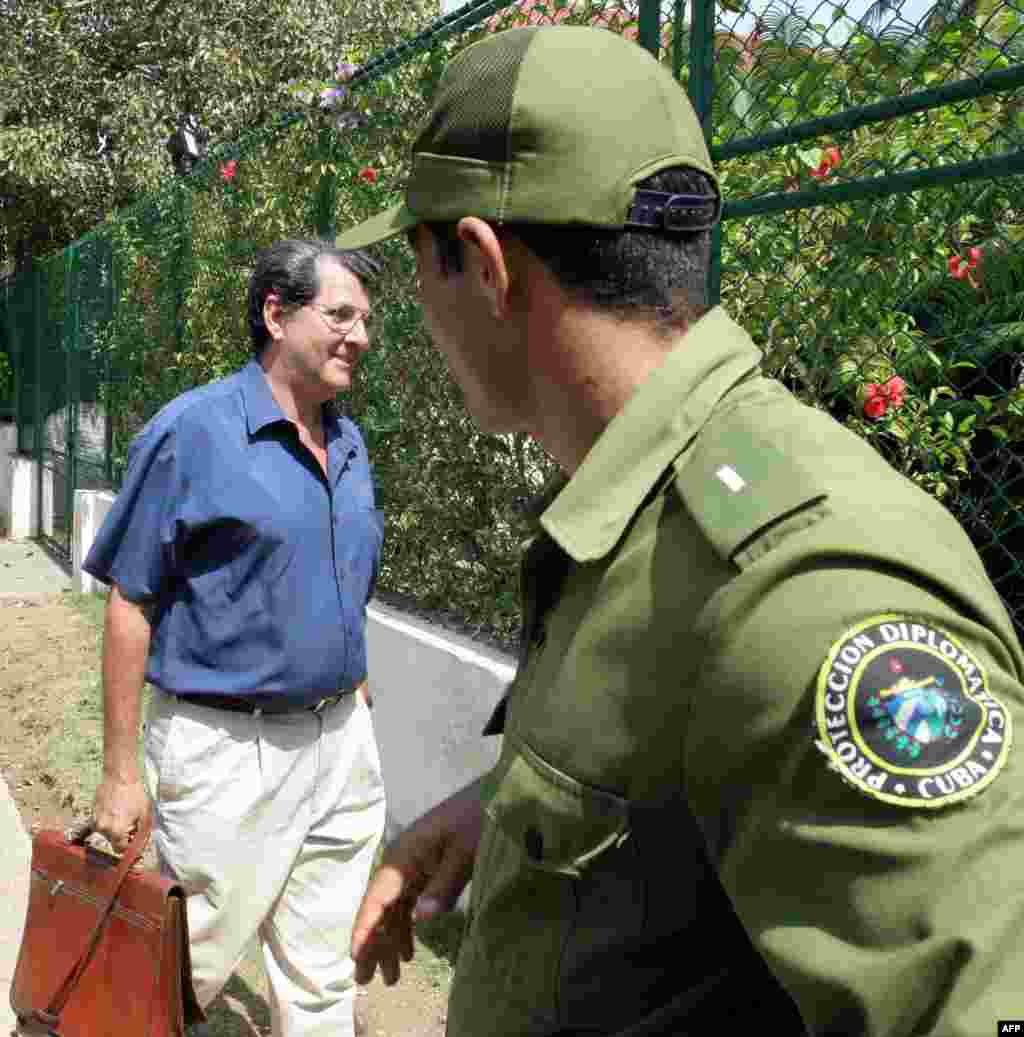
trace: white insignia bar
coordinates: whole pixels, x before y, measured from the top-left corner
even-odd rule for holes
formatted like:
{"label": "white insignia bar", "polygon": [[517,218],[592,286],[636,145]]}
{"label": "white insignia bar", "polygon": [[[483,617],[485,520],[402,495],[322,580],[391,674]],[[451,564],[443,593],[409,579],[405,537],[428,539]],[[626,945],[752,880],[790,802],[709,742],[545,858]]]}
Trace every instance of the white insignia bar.
{"label": "white insignia bar", "polygon": [[723,465],[715,472],[716,477],[733,493],[737,493],[744,489],[747,485],[745,481],[731,466]]}

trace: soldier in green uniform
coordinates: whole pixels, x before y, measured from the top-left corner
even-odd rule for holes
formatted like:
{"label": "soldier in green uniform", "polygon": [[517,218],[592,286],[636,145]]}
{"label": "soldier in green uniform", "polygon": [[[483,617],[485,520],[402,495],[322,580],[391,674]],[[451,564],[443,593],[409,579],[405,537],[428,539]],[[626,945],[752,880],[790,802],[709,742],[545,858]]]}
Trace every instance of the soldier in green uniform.
{"label": "soldier in green uniform", "polygon": [[518,674],[487,730],[504,736],[496,770],[425,815],[391,844],[363,902],[352,945],[360,979],[393,982],[412,951],[412,922],[452,905],[472,875],[470,911],[448,1008],[450,1037],[755,1033],[990,1037],[1000,1019],[1024,1018],[1024,754],[1011,738],[1024,719],[1024,654],[973,546],[944,509],[828,416],[804,406],[759,370],[760,351],[722,309],[706,307],[703,287],[720,196],[702,133],[681,88],[642,48],[601,30],[561,28],[511,30],[471,46],[451,63],[415,147],[406,203],[340,237],[348,249],[406,231],[416,252],[425,319],[482,429],[534,434],[567,476],[523,562],[524,626]]}

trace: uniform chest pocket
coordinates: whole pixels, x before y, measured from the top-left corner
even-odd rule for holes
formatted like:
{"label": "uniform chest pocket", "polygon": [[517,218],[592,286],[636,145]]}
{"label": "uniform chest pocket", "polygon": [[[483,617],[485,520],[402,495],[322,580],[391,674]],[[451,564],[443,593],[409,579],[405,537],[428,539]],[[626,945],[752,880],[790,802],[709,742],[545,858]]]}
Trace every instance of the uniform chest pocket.
{"label": "uniform chest pocket", "polygon": [[469,928],[460,953],[460,983],[450,1009],[450,1024],[474,1033],[486,1031],[485,1021],[496,1013],[507,1025],[506,1032],[544,1032],[613,1015],[621,986],[608,967],[621,971],[623,950],[634,944],[642,922],[643,903],[642,882],[634,866],[628,802],[618,796],[584,784],[544,760],[507,730],[501,759],[489,778],[485,799],[488,819],[474,871]]}
{"label": "uniform chest pocket", "polygon": [[506,838],[521,848],[531,868],[578,878],[591,862],[624,839],[629,829],[629,809],[627,801],[610,793],[585,785],[554,767],[520,741],[498,765],[494,774],[496,790],[486,809],[488,815]]}

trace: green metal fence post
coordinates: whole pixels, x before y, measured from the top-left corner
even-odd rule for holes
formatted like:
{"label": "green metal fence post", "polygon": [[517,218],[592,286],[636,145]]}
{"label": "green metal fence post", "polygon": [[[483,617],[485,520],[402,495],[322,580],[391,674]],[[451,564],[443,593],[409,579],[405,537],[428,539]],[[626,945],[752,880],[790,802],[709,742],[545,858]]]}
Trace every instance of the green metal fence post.
{"label": "green metal fence post", "polygon": [[175,185],[176,199],[175,213],[178,220],[178,236],[173,261],[174,299],[174,332],[176,348],[180,353],[184,348],[184,338],[185,280],[188,268],[188,255],[192,238],[190,231],[190,194],[180,182]]}
{"label": "green metal fence post", "polygon": [[34,532],[37,536],[41,531],[41,523],[43,496],[43,473],[42,418],[42,381],[41,377],[43,324],[43,269],[41,265],[33,263],[35,316],[34,327],[35,349],[35,392],[33,422],[33,432],[34,438],[33,449],[36,462],[37,528]]}
{"label": "green metal fence post", "polygon": [[15,435],[15,451],[19,446],[21,414],[20,405],[21,359],[23,335],[19,330],[23,320],[13,318],[13,308],[16,295],[13,280],[9,277],[5,282],[5,305],[4,310],[8,328],[8,340],[10,344],[10,358],[13,381],[12,400]]}
{"label": "green metal fence post", "polygon": [[681,78],[681,73],[683,65],[683,48],[684,30],[685,0],[675,0],[673,16],[672,43],[673,54],[672,59],[673,75],[678,82]]}
{"label": "green metal fence post", "polygon": [[[316,207],[316,233],[322,239],[333,239],[336,233],[335,216],[336,204],[337,176],[332,172],[323,172],[317,186]],[[330,162],[334,160],[334,134],[329,128],[324,127],[319,130],[318,141],[320,157]]]}
{"label": "green metal fence post", "polygon": [[67,369],[67,382],[64,483],[64,518],[65,526],[63,530],[64,548],[70,556],[73,531],[74,494],[77,483],[77,444],[80,387],[79,378],[80,287],[78,283],[79,259],[78,245],[71,245],[65,251],[64,340]]}
{"label": "green metal fence post", "polygon": [[[113,418],[112,414],[113,400],[112,366],[111,362],[112,344],[108,339],[105,347],[104,394],[104,476],[108,486],[113,486]],[[115,306],[119,297],[116,284],[117,268],[116,251],[112,242],[109,251],[109,266],[107,280],[107,320],[113,322]]]}
{"label": "green metal fence post", "polygon": [[661,15],[660,0],[640,0],[639,12],[638,41],[640,45],[646,49],[657,59],[660,55],[660,19]]}
{"label": "green metal fence post", "polygon": [[[709,146],[712,138],[712,127],[711,122],[714,72],[713,53],[715,14],[715,0],[693,0],[691,7],[691,19],[689,95]],[[712,230],[711,253],[707,289],[707,297],[709,305],[717,305],[720,298],[721,268],[721,224]]]}

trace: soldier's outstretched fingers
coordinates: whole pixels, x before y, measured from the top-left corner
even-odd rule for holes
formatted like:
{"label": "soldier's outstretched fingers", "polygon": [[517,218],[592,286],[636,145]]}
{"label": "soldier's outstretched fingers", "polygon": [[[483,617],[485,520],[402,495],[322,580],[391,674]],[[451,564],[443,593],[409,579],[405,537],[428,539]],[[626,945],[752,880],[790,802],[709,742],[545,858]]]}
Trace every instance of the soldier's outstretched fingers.
{"label": "soldier's outstretched fingers", "polygon": [[483,814],[478,782],[474,782],[436,806],[416,821],[385,849],[380,866],[371,879],[355,921],[351,945],[351,954],[356,963],[356,981],[362,984],[368,983],[379,965],[386,984],[393,984],[399,978],[399,960],[410,961],[413,955],[413,921],[425,918],[453,907],[470,878],[482,828]]}
{"label": "soldier's outstretched fingers", "polygon": [[356,982],[363,985],[371,981],[378,966],[387,985],[397,982],[400,970],[399,959],[411,960],[413,943],[411,900],[409,894],[409,886],[412,876],[396,866],[384,863],[374,874],[365,893],[354,925],[350,952],[356,964]]}

